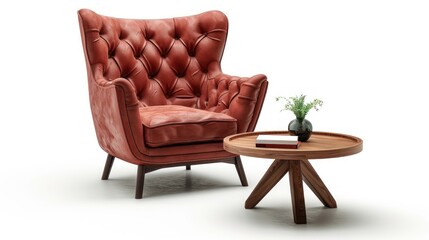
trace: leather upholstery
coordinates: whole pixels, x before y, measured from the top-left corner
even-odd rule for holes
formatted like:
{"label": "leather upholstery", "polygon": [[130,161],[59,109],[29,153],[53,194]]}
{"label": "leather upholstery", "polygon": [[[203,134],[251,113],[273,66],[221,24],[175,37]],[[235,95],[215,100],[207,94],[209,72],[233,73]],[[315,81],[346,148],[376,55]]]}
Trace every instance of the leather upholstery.
{"label": "leather upholstery", "polygon": [[83,47],[86,61],[91,109],[98,142],[102,149],[108,153],[131,163],[152,165],[217,159],[236,156],[223,150],[223,138],[232,134],[254,130],[263,104],[268,83],[265,75],[261,74],[250,77],[241,77],[224,74],[221,69],[221,62],[228,31],[228,19],[221,11],[210,11],[191,16],[163,19],[133,19],[117,18],[100,15],[88,9],[80,9],[78,13]]}
{"label": "leather upholstery", "polygon": [[222,141],[227,136],[237,133],[236,119],[224,114],[192,108],[175,105],[166,105],[162,106],[158,106],[144,107],[140,108],[140,114],[144,128],[144,140],[149,147],[156,147],[180,144],[189,144],[203,142],[217,142]]}

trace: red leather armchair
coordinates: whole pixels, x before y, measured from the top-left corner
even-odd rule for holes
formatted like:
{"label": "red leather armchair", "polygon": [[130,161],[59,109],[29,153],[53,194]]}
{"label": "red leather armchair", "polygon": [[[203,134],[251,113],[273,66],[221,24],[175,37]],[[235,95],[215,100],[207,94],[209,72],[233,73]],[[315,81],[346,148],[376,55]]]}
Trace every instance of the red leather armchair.
{"label": "red leather armchair", "polygon": [[77,12],[86,63],[90,103],[96,134],[100,147],[108,154],[102,179],[108,179],[114,159],[118,158],[138,166],[135,198],[142,198],[145,173],[167,167],[184,166],[189,170],[191,165],[218,162],[223,162],[235,164],[242,185],[247,186],[246,176],[239,156],[223,150],[223,138],[229,135],[254,130],[263,104],[268,84],[266,76],[261,74],[250,77],[242,77],[232,76],[222,73],[221,62],[228,31],[228,19],[221,11],[209,11],[197,15],[166,19],[126,19],[100,15],[88,9],[82,9]]}

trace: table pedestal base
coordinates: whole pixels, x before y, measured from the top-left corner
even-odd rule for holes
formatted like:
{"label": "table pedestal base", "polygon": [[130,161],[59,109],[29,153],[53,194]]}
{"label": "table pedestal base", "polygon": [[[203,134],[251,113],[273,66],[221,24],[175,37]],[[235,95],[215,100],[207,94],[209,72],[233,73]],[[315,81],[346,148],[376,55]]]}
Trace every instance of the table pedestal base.
{"label": "table pedestal base", "polygon": [[275,160],[266,172],[248,198],[245,203],[245,208],[248,209],[254,208],[277,183],[289,172],[289,177],[291,194],[293,211],[294,218],[294,222],[298,224],[304,224],[307,222],[306,217],[306,213],[303,184],[303,180],[325,206],[331,208],[336,208],[337,206],[335,200],[329,191],[308,160]]}

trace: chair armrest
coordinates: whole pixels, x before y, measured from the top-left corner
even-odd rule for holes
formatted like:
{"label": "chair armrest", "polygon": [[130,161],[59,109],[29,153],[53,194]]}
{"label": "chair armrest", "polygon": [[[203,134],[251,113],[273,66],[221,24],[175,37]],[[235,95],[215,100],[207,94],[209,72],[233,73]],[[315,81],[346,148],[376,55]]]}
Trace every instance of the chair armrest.
{"label": "chair armrest", "polygon": [[122,90],[125,97],[125,102],[127,106],[131,106],[139,103],[139,102],[136,96],[134,88],[131,83],[127,80],[123,78],[118,78],[110,81],[106,79],[102,78],[100,78],[96,80],[97,85],[102,88],[106,88],[105,92],[110,90],[106,90],[110,88],[114,88],[117,90],[121,89]]}
{"label": "chair armrest", "polygon": [[209,91],[216,91],[218,94],[209,94],[209,101],[208,105],[214,106],[211,110],[225,113],[237,119],[237,129],[238,133],[244,132],[253,131],[258,120],[265,97],[268,85],[267,76],[260,74],[250,77],[240,77],[227,75],[222,73],[213,78],[213,86],[209,86]]}
{"label": "chair armrest", "polygon": [[144,147],[142,133],[142,129],[139,112],[139,102],[135,94],[134,88],[128,80],[120,78],[110,81],[103,78],[98,78],[97,80],[90,82],[89,86],[91,107],[94,123],[99,144],[105,151],[114,156],[122,159],[126,159],[130,160],[135,159],[134,163],[140,163],[137,159],[141,152]]}

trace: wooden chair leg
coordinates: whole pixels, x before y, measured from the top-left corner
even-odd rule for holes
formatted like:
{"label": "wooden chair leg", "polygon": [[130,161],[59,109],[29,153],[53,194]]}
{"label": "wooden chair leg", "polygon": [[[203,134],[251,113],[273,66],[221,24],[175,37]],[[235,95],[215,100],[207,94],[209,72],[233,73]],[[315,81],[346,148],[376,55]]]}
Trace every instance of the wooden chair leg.
{"label": "wooden chair leg", "polygon": [[105,165],[101,180],[107,180],[109,177],[113,164],[115,157],[109,154],[108,154]]}
{"label": "wooden chair leg", "polygon": [[143,195],[144,181],[145,176],[145,172],[146,170],[144,165],[138,165],[137,176],[136,188],[135,197],[137,199],[141,199]]}
{"label": "wooden chair leg", "polygon": [[240,180],[242,184],[242,186],[248,186],[247,178],[246,177],[242,163],[240,156],[236,156],[235,159],[235,164],[237,172],[239,176]]}

